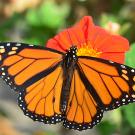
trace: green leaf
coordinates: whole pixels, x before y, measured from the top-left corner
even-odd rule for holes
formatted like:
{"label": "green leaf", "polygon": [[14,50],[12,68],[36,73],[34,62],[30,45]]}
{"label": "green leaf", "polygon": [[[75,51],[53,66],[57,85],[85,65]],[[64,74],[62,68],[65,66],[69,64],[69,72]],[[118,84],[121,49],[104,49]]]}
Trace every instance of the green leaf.
{"label": "green leaf", "polygon": [[120,32],[119,30],[120,35],[123,35],[128,32],[128,31],[131,27],[131,23],[127,22],[128,23],[124,23],[121,27]]}
{"label": "green leaf", "polygon": [[97,126],[98,129],[101,135],[111,135],[115,132],[116,128],[115,124],[110,123],[112,122],[106,121],[102,121],[102,124],[98,125]]}
{"label": "green leaf", "polygon": [[126,65],[130,66],[134,68],[135,68],[135,43],[133,43],[130,48],[130,49],[126,54]]}
{"label": "green leaf", "polygon": [[65,20],[69,14],[70,8],[68,4],[66,3],[65,2],[59,5],[57,4],[53,1],[45,1],[42,5],[40,9],[39,8],[39,12],[40,18],[41,20],[44,25],[49,27],[52,28],[57,28],[61,26],[65,23]]}
{"label": "green leaf", "polygon": [[122,116],[120,108],[118,109],[116,109],[111,112],[111,114],[108,119],[110,122],[116,125],[118,126],[116,127],[119,127],[121,123],[122,119]]}
{"label": "green leaf", "polygon": [[65,23],[66,19],[69,14],[70,10],[70,7],[68,3],[63,2],[62,4],[58,5],[56,2],[52,1],[46,1],[42,3],[40,7],[31,9],[28,10],[26,16],[26,20],[28,23],[29,24],[33,26],[42,26],[47,27],[52,29],[56,29],[60,27]]}
{"label": "green leaf", "polygon": [[101,15],[100,21],[100,25],[103,27],[105,27],[108,22],[118,22],[118,21],[117,17],[110,14],[107,14],[105,13]]}
{"label": "green leaf", "polygon": [[128,106],[124,106],[122,109],[124,113],[124,116],[122,117],[126,117],[125,118],[129,124],[132,128],[135,128],[135,104],[129,104]]}
{"label": "green leaf", "polygon": [[44,46],[46,45],[42,44],[41,40],[38,38],[28,38],[23,40],[25,41],[23,42],[27,42],[26,43],[40,46]]}
{"label": "green leaf", "polygon": [[38,15],[38,9],[34,8],[36,9],[29,9],[26,15],[26,20],[28,23],[29,24],[33,26],[42,26],[41,20],[40,19]]}

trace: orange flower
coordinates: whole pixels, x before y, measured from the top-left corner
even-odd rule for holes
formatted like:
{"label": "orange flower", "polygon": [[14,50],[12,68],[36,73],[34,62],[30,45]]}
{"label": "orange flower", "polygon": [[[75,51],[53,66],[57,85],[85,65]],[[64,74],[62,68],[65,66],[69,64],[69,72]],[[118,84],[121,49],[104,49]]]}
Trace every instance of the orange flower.
{"label": "orange flower", "polygon": [[100,27],[95,25],[94,24],[91,17],[87,16],[85,16],[81,21],[74,26],[65,30],[54,37],[47,42],[47,47],[55,49],[60,51],[65,52],[73,45],[77,46],[78,50],[77,55],[80,56],[87,56],[96,57],[104,59],[109,60],[120,63],[124,63],[125,52],[128,51],[129,47],[129,43],[127,39],[118,35],[111,35],[111,34]]}

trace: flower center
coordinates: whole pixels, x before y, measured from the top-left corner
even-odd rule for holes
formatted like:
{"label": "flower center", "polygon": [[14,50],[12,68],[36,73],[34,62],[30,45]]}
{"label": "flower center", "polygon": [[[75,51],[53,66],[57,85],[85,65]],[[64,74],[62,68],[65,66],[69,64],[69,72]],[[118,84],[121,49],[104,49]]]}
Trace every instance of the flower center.
{"label": "flower center", "polygon": [[100,56],[102,52],[99,52],[96,50],[87,45],[82,46],[84,47],[78,48],[77,55],[78,56],[87,56],[96,57],[100,57]]}

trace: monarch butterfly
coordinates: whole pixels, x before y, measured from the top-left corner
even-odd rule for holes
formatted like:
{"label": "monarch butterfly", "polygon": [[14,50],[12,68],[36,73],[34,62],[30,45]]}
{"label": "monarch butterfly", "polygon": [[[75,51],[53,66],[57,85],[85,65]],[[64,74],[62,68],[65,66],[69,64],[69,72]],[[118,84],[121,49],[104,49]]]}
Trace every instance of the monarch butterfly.
{"label": "monarch butterfly", "polygon": [[73,46],[65,53],[52,49],[22,43],[8,42],[0,42],[0,75],[11,88],[18,92],[18,103],[20,107],[23,111],[26,116],[28,116],[35,121],[39,121],[48,124],[52,124],[57,123],[63,121],[63,126],[70,129],[83,130],[91,128],[100,122],[103,116],[103,112],[114,109],[126,104],[131,103],[135,101],[135,69],[107,60],[86,56],[77,56],[77,47]]}

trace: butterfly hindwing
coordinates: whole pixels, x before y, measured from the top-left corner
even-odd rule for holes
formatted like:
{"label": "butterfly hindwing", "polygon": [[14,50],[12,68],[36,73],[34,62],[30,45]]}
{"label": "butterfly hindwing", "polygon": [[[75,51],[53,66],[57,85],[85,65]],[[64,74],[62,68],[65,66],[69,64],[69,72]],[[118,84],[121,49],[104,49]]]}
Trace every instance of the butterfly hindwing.
{"label": "butterfly hindwing", "polygon": [[73,74],[73,77],[71,82],[70,93],[68,104],[66,112],[66,117],[63,124],[64,126],[64,127],[72,129],[80,130],[84,130],[90,128],[91,128],[100,122],[100,121],[103,116],[103,110],[101,110],[98,106],[96,102],[90,93],[86,88],[80,77],[79,73],[77,69],[76,68]]}
{"label": "butterfly hindwing", "polygon": [[39,80],[26,88],[26,89],[21,91],[19,95],[18,100],[19,105],[23,111],[26,116],[28,116],[33,119],[33,120],[42,122],[52,124],[62,121],[63,119],[62,115],[63,115],[60,110],[60,101],[61,91],[63,80],[63,74],[62,67],[60,66],[58,66],[55,70],[48,75]]}
{"label": "butterfly hindwing", "polygon": [[90,91],[93,90],[95,91],[91,91],[97,95],[94,97],[93,97],[96,101],[98,97],[100,100],[98,102],[101,108],[102,108],[105,110],[111,110],[119,107],[126,104],[131,103],[135,101],[135,69],[133,69],[127,66],[110,61],[105,60],[97,58],[85,57],[79,57],[78,64],[80,69],[91,86],[91,90],[88,91],[92,92]]}

